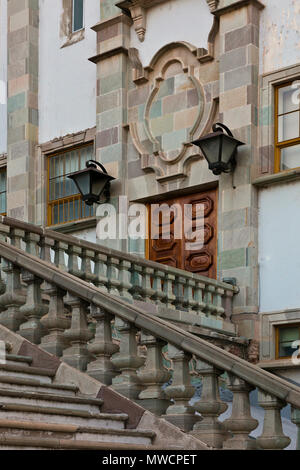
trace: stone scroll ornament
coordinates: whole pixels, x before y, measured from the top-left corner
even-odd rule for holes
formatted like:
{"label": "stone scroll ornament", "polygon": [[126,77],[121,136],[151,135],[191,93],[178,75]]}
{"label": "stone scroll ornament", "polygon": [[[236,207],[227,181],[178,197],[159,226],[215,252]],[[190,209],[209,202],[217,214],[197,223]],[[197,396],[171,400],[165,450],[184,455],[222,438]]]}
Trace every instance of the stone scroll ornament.
{"label": "stone scroll ornament", "polygon": [[213,91],[213,83],[201,83],[201,54],[198,49],[185,42],[177,42],[165,46],[156,53],[149,66],[141,69],[135,80],[137,87],[133,92],[140,92],[145,95],[145,101],[135,109],[129,109],[129,113],[135,116],[135,120],[129,122],[130,133],[134,144],[141,157],[142,169],[154,171],[159,182],[163,182],[187,176],[187,164],[202,157],[191,142],[209,131],[218,108],[218,100]]}

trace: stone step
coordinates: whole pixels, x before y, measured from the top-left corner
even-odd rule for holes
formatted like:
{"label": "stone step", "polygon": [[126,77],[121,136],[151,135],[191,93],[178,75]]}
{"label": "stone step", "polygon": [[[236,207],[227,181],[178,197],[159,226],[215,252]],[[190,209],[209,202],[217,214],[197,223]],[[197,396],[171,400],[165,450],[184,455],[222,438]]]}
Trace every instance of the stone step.
{"label": "stone step", "polygon": [[[166,448],[162,446],[158,446],[122,443],[114,442],[116,443],[111,443],[88,441],[49,439],[25,437],[1,436],[0,441],[0,450],[16,450],[21,447],[24,450],[42,450],[46,449],[59,450],[120,450],[124,451],[133,450],[149,450],[153,451],[160,450],[166,450]],[[181,446],[172,446],[168,445],[167,450],[180,450]]]}
{"label": "stone step", "polygon": [[66,409],[51,407],[13,403],[6,403],[2,404],[0,399],[0,420],[3,419],[9,420],[39,422],[44,423],[73,425],[81,427],[103,428],[116,429],[125,429],[125,423],[129,416],[125,414],[110,414],[76,409],[78,408],[70,408]]}
{"label": "stone step", "polygon": [[4,376],[7,377],[12,377],[27,378],[36,379],[44,383],[52,383],[52,379],[55,375],[56,372],[42,368],[28,367],[28,365],[18,364],[10,364],[8,363],[0,365],[0,377]]}
{"label": "stone step", "polygon": [[10,436],[19,437],[47,438],[74,439],[81,441],[85,441],[104,442],[108,443],[115,442],[132,444],[151,445],[152,441],[155,437],[155,433],[151,431],[127,430],[116,430],[104,428],[100,429],[90,428],[81,428],[76,426],[72,426],[43,423],[35,423],[23,421],[14,421],[0,420],[0,443],[2,437]]}
{"label": "stone step", "polygon": [[79,391],[78,387],[74,385],[62,385],[50,383],[43,383],[35,379],[14,377],[0,376],[0,387],[3,389],[10,389],[19,390],[20,393],[27,391],[45,392],[54,393],[61,396],[72,397],[76,395]]}
{"label": "stone step", "polygon": [[52,393],[33,391],[25,391],[21,393],[17,390],[9,389],[2,389],[0,386],[0,405],[12,403],[28,405],[55,407],[61,409],[75,408],[79,410],[84,410],[94,412],[98,412],[103,404],[103,400],[94,398],[78,397],[70,397],[60,396]]}
{"label": "stone step", "polygon": [[32,357],[27,356],[23,356],[10,354],[6,354],[6,361],[10,363],[14,363],[17,364],[22,363],[25,365],[29,365],[32,363],[33,359]]}

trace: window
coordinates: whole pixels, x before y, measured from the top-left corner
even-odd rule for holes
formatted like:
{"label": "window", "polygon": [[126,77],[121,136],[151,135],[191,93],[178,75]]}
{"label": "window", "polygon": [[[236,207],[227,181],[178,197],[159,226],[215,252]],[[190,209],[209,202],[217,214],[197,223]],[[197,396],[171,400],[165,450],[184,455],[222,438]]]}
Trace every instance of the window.
{"label": "window", "polygon": [[84,0],[73,0],[72,9],[72,32],[75,32],[80,30],[83,29],[84,25]]}
{"label": "window", "polygon": [[7,209],[7,172],[5,167],[4,169],[0,169],[0,215],[6,215]]}
{"label": "window", "polygon": [[275,172],[287,170],[294,168],[300,167],[300,104],[298,99],[299,89],[293,87],[291,83],[278,87],[276,90],[276,112],[275,135],[275,145],[276,149],[275,154]]}
{"label": "window", "polygon": [[48,157],[48,178],[49,182],[48,199],[48,225],[55,225],[62,224],[90,217],[94,215],[93,208],[86,205],[83,201],[74,182],[66,177],[71,173],[84,169],[88,160],[93,159],[93,144],[79,147],[65,152],[61,152]]}
{"label": "window", "polygon": [[293,353],[300,347],[298,346],[293,349],[293,342],[300,340],[300,325],[291,325],[289,326],[282,326],[276,328],[276,359],[288,358],[292,357]]}

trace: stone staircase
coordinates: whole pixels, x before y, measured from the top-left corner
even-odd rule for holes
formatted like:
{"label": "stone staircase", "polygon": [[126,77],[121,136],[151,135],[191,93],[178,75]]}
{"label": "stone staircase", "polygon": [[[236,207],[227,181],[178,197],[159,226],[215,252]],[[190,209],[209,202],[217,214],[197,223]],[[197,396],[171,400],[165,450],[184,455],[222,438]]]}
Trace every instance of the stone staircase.
{"label": "stone staircase", "polygon": [[[132,429],[128,426],[129,416],[126,412],[110,413],[101,411],[105,400],[81,393],[79,385],[55,383],[56,370],[52,368],[32,366],[33,357],[7,353],[6,358],[6,363],[0,365],[0,450],[21,449],[100,449],[111,450],[149,449],[153,450],[166,448],[152,444],[156,438],[156,432],[151,429]],[[40,361],[45,362],[44,353],[37,348],[34,349],[35,363],[40,355]],[[194,448],[205,449],[206,445],[194,440]],[[170,442],[167,448],[179,449],[183,447]],[[77,372],[69,368],[75,383]],[[10,338],[18,347],[18,337]],[[2,326],[1,332],[5,337],[8,333]],[[166,423],[169,433],[175,430]]]}
{"label": "stone staircase", "polygon": [[[0,224],[1,279],[0,287],[0,341],[10,344],[7,362],[0,367],[0,415],[11,427],[3,427],[2,440],[4,447],[25,445],[31,448],[116,448],[136,448],[227,449],[285,449],[291,441],[283,432],[280,411],[287,405],[292,406],[292,422],[300,428],[300,388],[248,362],[243,358],[202,338],[189,328],[189,321],[199,325],[214,325],[214,334],[218,339],[222,330],[233,341],[237,341],[234,325],[230,326],[232,298],[238,288],[97,246],[71,237],[67,237],[3,217]],[[258,389],[259,405],[264,411],[262,434],[254,439],[250,435],[259,422],[251,416],[249,393]],[[224,422],[220,418],[228,406],[220,397],[219,388],[223,382],[233,395],[231,414]],[[50,426],[75,426],[67,439],[63,439],[57,428],[34,428],[46,424]],[[192,383],[192,375],[202,381],[201,397],[191,404],[195,389]],[[218,329],[223,323],[225,330]]]}

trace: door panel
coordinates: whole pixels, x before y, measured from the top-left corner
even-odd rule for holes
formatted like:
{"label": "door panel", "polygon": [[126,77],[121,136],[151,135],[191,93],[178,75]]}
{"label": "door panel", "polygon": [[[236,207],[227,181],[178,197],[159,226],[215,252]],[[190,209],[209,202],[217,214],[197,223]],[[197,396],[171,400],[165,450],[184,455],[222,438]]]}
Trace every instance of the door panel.
{"label": "door panel", "polygon": [[[193,219],[192,227],[194,232],[196,227],[196,204],[202,204],[204,208],[204,246],[200,246],[199,249],[188,250],[186,244],[190,241],[188,235],[185,239],[184,228],[184,218],[175,211],[175,214],[171,213],[170,235],[167,233],[169,224],[164,222],[161,214],[158,223],[152,227],[152,240],[149,236],[149,259],[163,264],[168,265],[216,279],[217,228],[217,190],[213,189],[202,193],[169,200],[161,202],[160,204],[165,204],[169,207],[175,204],[180,205],[182,214],[184,214],[184,204],[192,205],[192,211],[187,212],[188,217]],[[182,227],[183,239],[175,239],[175,223],[179,223],[178,218],[182,218],[180,222]],[[149,205],[149,216],[150,222],[149,227],[151,227],[151,209]],[[163,239],[162,234],[168,234],[168,239]],[[153,234],[159,238],[153,240]]]}

